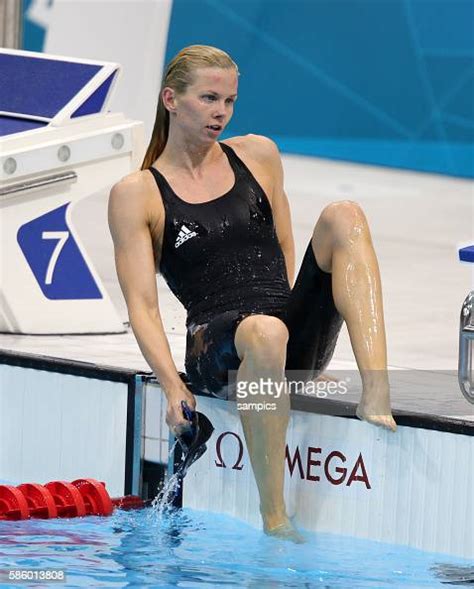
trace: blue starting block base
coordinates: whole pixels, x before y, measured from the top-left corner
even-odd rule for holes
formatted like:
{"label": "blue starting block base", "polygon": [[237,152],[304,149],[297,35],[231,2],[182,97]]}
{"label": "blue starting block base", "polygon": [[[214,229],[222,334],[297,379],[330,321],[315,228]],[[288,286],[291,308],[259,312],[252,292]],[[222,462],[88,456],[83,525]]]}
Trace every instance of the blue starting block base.
{"label": "blue starting block base", "polygon": [[464,247],[459,250],[459,258],[461,262],[473,262],[474,264],[474,245],[469,245],[468,247]]}
{"label": "blue starting block base", "polygon": [[465,247],[459,250],[459,257],[460,261],[462,261],[474,263],[474,245],[466,247]]}

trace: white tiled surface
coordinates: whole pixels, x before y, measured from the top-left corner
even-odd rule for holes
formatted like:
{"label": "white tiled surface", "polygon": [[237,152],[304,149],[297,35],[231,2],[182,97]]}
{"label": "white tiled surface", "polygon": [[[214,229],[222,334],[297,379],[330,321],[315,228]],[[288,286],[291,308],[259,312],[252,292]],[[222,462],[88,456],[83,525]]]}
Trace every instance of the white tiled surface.
{"label": "white tiled surface", "polygon": [[165,421],[166,413],[166,406],[163,395],[158,385],[149,383],[144,387],[145,401],[145,426],[143,434],[145,442],[145,459],[155,462],[164,463],[168,463],[169,431]]}
{"label": "white tiled surface", "polygon": [[3,365],[0,370],[0,471],[5,479],[18,484],[23,481],[36,481],[41,484],[54,480],[73,480],[85,476],[105,481],[111,497],[124,495],[124,469],[126,450],[128,388],[126,383],[116,382]]}
{"label": "white tiled surface", "polygon": [[166,464],[168,463],[168,441],[145,437],[144,459],[155,463]]}
{"label": "white tiled surface", "polygon": [[[459,312],[463,299],[474,284],[471,266],[458,263],[457,247],[474,242],[473,182],[462,179],[295,156],[284,156],[286,189],[290,199],[299,264],[316,221],[323,207],[334,200],[351,199],[361,204],[369,221],[382,275],[390,367],[435,370],[457,370]],[[140,353],[132,333],[118,335],[62,336],[31,336],[0,334],[0,349],[15,350],[141,370],[150,370]],[[74,221],[83,242],[123,319],[127,322],[127,313],[117,281],[113,261],[113,250],[106,219],[106,200],[85,199],[76,209]],[[183,369],[185,345],[184,311],[159,278],[160,308],[178,369]],[[330,369],[355,367],[347,331],[343,328]],[[458,415],[472,414],[472,407],[463,400],[459,391],[450,390],[442,404],[456,403]],[[437,413],[437,401],[423,398],[419,410]]]}

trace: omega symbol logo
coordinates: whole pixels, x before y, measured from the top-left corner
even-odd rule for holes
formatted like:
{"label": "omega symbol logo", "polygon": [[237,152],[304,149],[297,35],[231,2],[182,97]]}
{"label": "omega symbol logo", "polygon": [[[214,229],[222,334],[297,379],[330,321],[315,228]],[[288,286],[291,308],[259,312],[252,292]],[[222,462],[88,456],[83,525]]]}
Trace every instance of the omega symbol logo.
{"label": "omega symbol logo", "polygon": [[215,460],[216,467],[227,468],[227,464],[224,461],[222,455],[222,449],[221,447],[223,439],[227,436],[232,436],[237,440],[238,446],[238,455],[231,469],[238,470],[242,470],[244,465],[242,463],[244,448],[243,443],[239,435],[231,431],[226,431],[220,435],[217,439],[216,444],[216,452],[218,460]]}

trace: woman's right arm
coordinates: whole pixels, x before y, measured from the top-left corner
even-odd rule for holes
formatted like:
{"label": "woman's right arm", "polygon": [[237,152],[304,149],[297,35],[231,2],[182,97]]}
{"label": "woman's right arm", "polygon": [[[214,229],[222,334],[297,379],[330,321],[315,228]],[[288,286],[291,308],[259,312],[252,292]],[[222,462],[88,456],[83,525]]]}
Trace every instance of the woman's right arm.
{"label": "woman's right arm", "polygon": [[[182,414],[181,401],[185,400],[190,408],[195,409],[195,399],[180,378],[170,350],[159,311],[152,237],[150,230],[149,197],[143,180],[138,173],[126,177],[113,186],[109,200],[109,225],[114,244],[116,269],[120,285],[126,301],[131,326],[143,355],[158,379],[168,399],[167,422],[170,427],[187,424]],[[158,236],[160,244],[162,236]]]}

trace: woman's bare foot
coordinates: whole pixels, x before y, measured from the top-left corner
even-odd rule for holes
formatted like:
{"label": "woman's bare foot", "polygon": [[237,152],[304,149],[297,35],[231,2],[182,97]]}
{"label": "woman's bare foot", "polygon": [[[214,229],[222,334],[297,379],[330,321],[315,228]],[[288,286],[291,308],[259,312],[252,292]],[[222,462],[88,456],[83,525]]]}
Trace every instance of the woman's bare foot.
{"label": "woman's bare foot", "polygon": [[363,397],[356,410],[357,417],[361,420],[385,428],[394,432],[396,431],[397,425],[391,413],[391,410],[388,403],[388,410],[386,403],[379,403],[372,401],[366,401],[363,394]]}
{"label": "woman's bare foot", "polygon": [[299,544],[305,543],[305,539],[303,537],[295,528],[288,518],[287,520],[273,527],[269,528],[264,523],[264,531],[267,535]]}
{"label": "woman's bare foot", "polygon": [[363,387],[362,395],[358,406],[356,410],[356,414],[359,419],[395,432],[397,427],[392,415],[390,397],[390,387],[387,372],[383,370],[365,371],[362,373]]}

